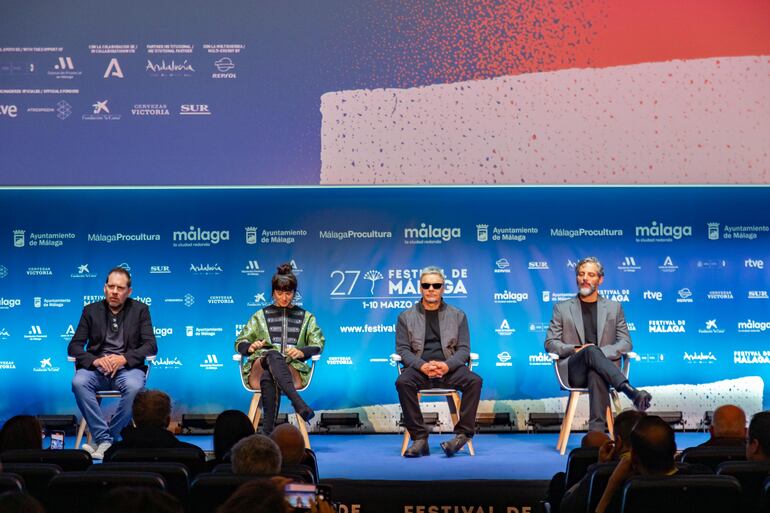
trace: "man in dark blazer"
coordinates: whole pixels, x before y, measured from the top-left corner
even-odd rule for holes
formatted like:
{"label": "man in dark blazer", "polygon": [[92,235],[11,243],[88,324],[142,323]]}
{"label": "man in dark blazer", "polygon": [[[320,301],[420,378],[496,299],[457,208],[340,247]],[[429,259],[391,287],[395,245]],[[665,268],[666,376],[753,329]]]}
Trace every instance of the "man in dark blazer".
{"label": "man in dark blazer", "polygon": [[[105,299],[85,306],[77,328],[68,346],[68,355],[76,359],[76,372],[72,382],[72,389],[79,408],[88,425],[93,440],[93,444],[84,444],[82,448],[92,454],[93,459],[101,459],[123,428],[130,422],[133,400],[137,393],[144,388],[146,373],[145,357],[157,354],[157,346],[148,307],[144,304],[130,299],[131,290],[131,277],[128,271],[122,268],[114,268],[108,274],[104,288]],[[95,394],[100,390],[120,390],[121,398],[109,427],[103,416]]]}
{"label": "man in dark blazer", "polygon": [[417,396],[419,390],[429,388],[454,388],[462,392],[458,423],[454,428],[455,438],[440,445],[447,456],[452,456],[463,447],[474,434],[476,413],[479,402],[482,383],[481,377],[471,371],[467,365],[470,360],[470,339],[467,319],[464,312],[442,301],[445,280],[443,272],[439,267],[428,267],[422,270],[420,278],[422,300],[399,315],[396,330],[396,352],[401,358],[403,370],[396,381],[396,385],[406,427],[414,443],[404,453],[404,457],[417,457],[429,455],[428,441],[428,429],[424,423]]}
{"label": "man in dark blazer", "polygon": [[603,282],[604,268],[596,257],[586,257],[576,265],[576,280],[579,291],[577,297],[555,304],[547,334],[545,345],[546,351],[557,354],[560,358],[558,363],[560,375],[573,387],[589,389],[589,430],[605,431],[606,427],[606,411],[609,404],[609,385],[626,395],[633,401],[635,408],[643,411],[649,408],[651,395],[645,391],[634,389],[618,367],[621,357],[633,348],[622,307],[618,302],[607,300],[599,295],[598,288]]}

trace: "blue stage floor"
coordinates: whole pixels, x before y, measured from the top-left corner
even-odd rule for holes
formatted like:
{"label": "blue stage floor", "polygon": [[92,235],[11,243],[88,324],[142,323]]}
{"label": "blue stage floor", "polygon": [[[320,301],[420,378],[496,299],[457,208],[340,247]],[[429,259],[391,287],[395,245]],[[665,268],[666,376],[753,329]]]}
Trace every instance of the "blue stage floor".
{"label": "blue stage floor", "polygon": [[[561,457],[555,449],[558,434],[478,434],[474,439],[476,456],[471,458],[465,450],[452,458],[446,458],[438,444],[453,435],[444,434],[430,436],[431,456],[414,459],[407,459],[400,456],[402,435],[391,434],[369,435],[358,434],[346,435],[311,435],[311,444],[318,457],[319,471],[322,478],[405,480],[497,479],[546,480],[566,466],[566,455]],[[708,438],[708,433],[677,433],[677,443],[679,450],[699,444]],[[181,436],[183,440],[195,444],[208,451],[212,449],[211,436]],[[583,432],[571,435],[567,451],[579,445]]]}

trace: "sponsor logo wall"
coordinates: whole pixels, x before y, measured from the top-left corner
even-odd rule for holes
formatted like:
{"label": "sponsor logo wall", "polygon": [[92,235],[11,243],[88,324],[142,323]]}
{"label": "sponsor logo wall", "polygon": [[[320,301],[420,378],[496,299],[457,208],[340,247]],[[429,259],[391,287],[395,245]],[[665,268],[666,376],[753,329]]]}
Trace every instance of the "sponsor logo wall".
{"label": "sponsor logo wall", "polygon": [[[447,273],[445,299],[468,313],[473,351],[480,354],[477,370],[485,379],[484,399],[520,399],[561,396],[543,345],[554,303],[575,296],[574,270],[581,256],[596,255],[605,263],[604,296],[622,303],[639,359],[633,370],[636,385],[695,384],[752,375],[770,379],[768,291],[770,287],[770,215],[763,207],[769,188],[599,188],[601,201],[590,220],[548,205],[577,205],[597,189],[571,188],[432,188],[357,188],[246,189],[0,190],[0,385],[14,390],[14,404],[0,402],[0,418],[20,411],[76,413],[70,388],[73,366],[66,361],[66,346],[76,329],[82,306],[101,299],[105,271],[117,265],[130,270],[134,279],[132,297],[149,305],[160,351],[150,373],[150,387],[169,390],[182,411],[217,411],[227,408],[245,408],[250,397],[242,391],[238,369],[232,358],[234,338],[254,311],[270,303],[270,280],[277,264],[290,262],[301,283],[296,301],[314,313],[328,340],[306,398],[318,409],[335,409],[396,402],[394,366],[385,364],[393,351],[398,313],[418,302],[420,268],[437,264]],[[104,80],[118,80],[130,70],[121,59],[110,64]],[[63,56],[55,75],[65,81],[80,64]],[[166,67],[184,81],[183,56],[165,56]],[[122,210],[123,216],[100,215],[107,207]],[[149,59],[162,65],[164,56]]]}

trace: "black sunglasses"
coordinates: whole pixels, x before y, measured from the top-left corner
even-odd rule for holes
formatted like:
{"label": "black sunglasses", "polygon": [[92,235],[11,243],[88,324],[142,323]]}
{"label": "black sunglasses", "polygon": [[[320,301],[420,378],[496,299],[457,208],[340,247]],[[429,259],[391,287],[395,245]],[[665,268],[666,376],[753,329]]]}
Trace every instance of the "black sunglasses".
{"label": "black sunglasses", "polygon": [[436,290],[440,289],[443,287],[443,283],[421,283],[421,288],[426,290],[432,287]]}

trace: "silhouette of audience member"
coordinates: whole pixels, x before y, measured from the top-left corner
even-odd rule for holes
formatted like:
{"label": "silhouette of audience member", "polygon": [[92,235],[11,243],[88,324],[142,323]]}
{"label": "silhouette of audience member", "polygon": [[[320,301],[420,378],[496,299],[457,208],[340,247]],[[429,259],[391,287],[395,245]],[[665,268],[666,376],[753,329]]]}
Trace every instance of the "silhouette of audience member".
{"label": "silhouette of audience member", "polygon": [[0,512],[7,513],[46,513],[41,503],[33,497],[24,493],[11,491],[0,494]]}
{"label": "silhouette of audience member", "polygon": [[763,411],[754,415],[751,420],[748,431],[748,436],[746,444],[746,458],[750,461],[770,461],[770,411]]}
{"label": "silhouette of audience member", "polygon": [[249,419],[246,414],[239,410],[227,410],[219,414],[216,420],[214,429],[213,440],[215,459],[215,463],[230,462],[230,450],[237,442],[246,437],[255,434],[255,430],[252,423]]}
{"label": "silhouette of audience member", "polygon": [[301,464],[305,454],[305,444],[301,432],[295,427],[288,423],[284,423],[275,428],[269,437],[276,443],[280,450],[282,458],[282,463],[284,466]]}
{"label": "silhouette of audience member", "polygon": [[201,462],[205,461],[205,455],[201,449],[194,445],[180,441],[167,429],[171,419],[171,399],[166,393],[159,390],[148,390],[144,389],[137,394],[132,405],[132,414],[134,426],[127,426],[121,433],[121,441],[113,443],[105,453],[105,459],[108,460],[117,450],[127,448],[141,449],[152,448],[164,449],[179,448],[188,448],[197,449],[200,453]]}
{"label": "silhouette of audience member", "polygon": [[[647,414],[636,410],[625,410],[617,415],[614,420],[614,440],[608,440],[600,447],[597,464],[608,463],[629,457],[630,451],[630,433],[638,421]],[[581,513],[586,510],[590,485],[589,478],[594,466],[590,466],[584,476],[568,490],[564,494],[559,511],[566,513]],[[600,433],[595,431],[590,433]]]}
{"label": "silhouette of audience member", "polygon": [[0,452],[8,450],[19,449],[42,449],[42,427],[38,420],[35,416],[25,415],[18,415],[7,420],[0,431]]}
{"label": "silhouette of audience member", "polygon": [[217,513],[241,513],[245,512],[254,513],[289,513],[293,511],[286,500],[282,487],[271,480],[253,480],[242,484],[237,489],[228,499],[228,500],[217,509]]}
{"label": "silhouette of audience member", "polygon": [[606,488],[597,506],[596,513],[604,513],[608,511],[618,511],[620,502],[620,492],[627,479],[633,475],[662,477],[677,474],[677,468],[675,464],[676,443],[673,429],[658,416],[645,416],[638,421],[630,433],[630,456],[621,459],[610,477]]}
{"label": "silhouette of audience member", "polygon": [[599,448],[603,445],[610,440],[609,436],[605,433],[601,431],[589,431],[582,437],[581,442],[581,448]]}
{"label": "silhouette of audience member", "polygon": [[180,501],[168,493],[160,490],[144,487],[121,487],[111,490],[102,496],[94,510],[94,513],[184,513],[184,509]]}
{"label": "silhouette of audience member", "polygon": [[743,410],[737,406],[728,404],[719,407],[714,411],[710,428],[709,427],[710,439],[699,446],[744,446],[746,442],[746,416]]}
{"label": "silhouette of audience member", "polygon": [[234,474],[242,474],[266,476],[279,474],[282,464],[282,460],[280,450],[273,440],[263,435],[255,434],[242,439],[234,445],[231,452],[232,470]]}

